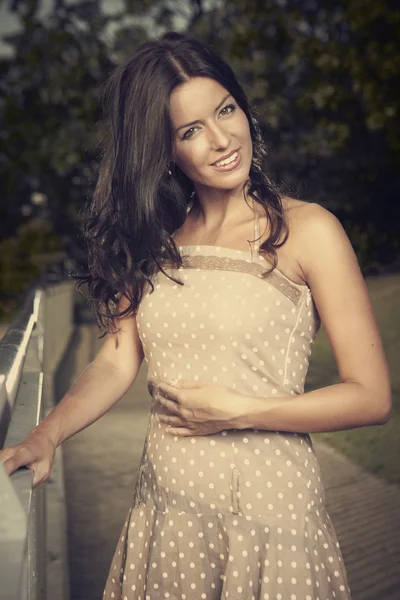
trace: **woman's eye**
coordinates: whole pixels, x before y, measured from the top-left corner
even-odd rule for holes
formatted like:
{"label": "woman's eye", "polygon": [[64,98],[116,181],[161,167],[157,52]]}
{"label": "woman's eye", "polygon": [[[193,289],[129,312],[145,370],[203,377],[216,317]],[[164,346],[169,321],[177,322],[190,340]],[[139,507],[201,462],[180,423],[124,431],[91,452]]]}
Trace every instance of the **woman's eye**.
{"label": "woman's eye", "polygon": [[[230,105],[225,106],[220,112],[223,116],[229,114],[230,114],[235,111],[237,105],[233,104],[228,104]],[[184,140],[189,139],[194,133],[194,131],[198,128],[194,127],[190,127],[184,134],[181,139]]]}
{"label": "woman's eye", "polygon": [[[236,105],[232,104],[230,104],[226,106],[221,110],[221,113],[225,114],[229,114],[233,112],[236,108]],[[223,113],[223,111],[227,111],[227,109],[231,109],[227,112]]]}
{"label": "woman's eye", "polygon": [[192,128],[188,129],[182,137],[182,139],[187,139],[193,135],[194,128],[195,130],[196,128],[194,127],[190,127]]}

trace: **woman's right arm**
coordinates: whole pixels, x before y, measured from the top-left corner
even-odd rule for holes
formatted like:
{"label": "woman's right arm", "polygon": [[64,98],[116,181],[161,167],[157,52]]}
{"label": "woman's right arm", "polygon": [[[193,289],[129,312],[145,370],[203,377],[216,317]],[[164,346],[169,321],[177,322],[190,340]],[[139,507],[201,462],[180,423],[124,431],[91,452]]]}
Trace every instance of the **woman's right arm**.
{"label": "woman's right arm", "polygon": [[[120,331],[115,334],[107,334],[105,342],[93,361],[88,366],[60,401],[37,427],[33,428],[27,437],[19,443],[0,451],[0,457],[8,474],[23,466],[27,466],[34,471],[34,487],[48,478],[52,467],[56,447],[76,433],[84,429],[97,420],[115,405],[122,397],[136,378],[144,357],[142,345],[137,330],[136,317],[130,315],[116,320],[116,324]],[[119,303],[119,312],[127,307],[127,301],[124,296]]]}

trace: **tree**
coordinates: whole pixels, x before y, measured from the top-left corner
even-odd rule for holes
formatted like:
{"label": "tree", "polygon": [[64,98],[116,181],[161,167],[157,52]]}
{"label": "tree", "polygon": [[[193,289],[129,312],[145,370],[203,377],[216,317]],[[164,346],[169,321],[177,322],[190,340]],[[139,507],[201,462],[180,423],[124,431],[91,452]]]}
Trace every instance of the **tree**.
{"label": "tree", "polygon": [[[270,0],[243,4],[238,0],[213,0],[206,11],[201,1],[126,0],[125,9],[113,16],[102,14],[99,0],[82,1],[68,6],[61,0],[56,0],[46,21],[38,19],[39,0],[14,0],[12,4],[24,25],[22,33],[10,39],[15,48],[15,60],[4,59],[0,64],[0,181],[3,191],[0,201],[0,224],[0,236],[11,234],[23,217],[20,210],[35,190],[46,194],[55,229],[61,234],[76,232],[78,211],[90,193],[96,179],[98,162],[98,142],[101,137],[101,88],[116,63],[125,60],[140,43],[166,29],[178,27],[213,46],[234,68],[256,110],[270,152],[265,167],[277,182],[283,182],[292,193],[327,206],[343,220],[364,268],[370,270],[399,256],[399,203],[393,200],[399,195],[398,88],[396,84],[400,74],[400,10],[388,0],[327,0],[322,4],[314,0]],[[108,32],[110,23],[118,33],[111,39]],[[143,16],[152,24],[150,33]]]}
{"label": "tree", "polygon": [[256,108],[270,151],[266,167],[277,181],[284,181],[292,191],[300,190],[300,196],[327,206],[342,219],[355,246],[362,266],[366,271],[376,268],[379,264],[392,262],[400,253],[400,205],[395,200],[400,192],[399,163],[399,89],[397,83],[400,77],[400,11],[393,2],[368,0],[331,0],[321,3],[311,0],[273,0],[244,4],[237,0],[229,0],[195,24],[194,33],[214,46],[234,68]]}

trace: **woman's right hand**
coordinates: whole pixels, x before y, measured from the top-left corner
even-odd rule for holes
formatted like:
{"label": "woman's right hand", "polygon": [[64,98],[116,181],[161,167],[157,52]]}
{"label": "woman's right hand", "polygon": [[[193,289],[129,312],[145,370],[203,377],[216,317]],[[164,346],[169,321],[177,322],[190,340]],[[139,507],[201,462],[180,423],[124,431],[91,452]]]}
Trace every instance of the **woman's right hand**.
{"label": "woman's right hand", "polygon": [[0,450],[0,458],[6,471],[9,475],[24,465],[34,472],[33,480],[33,488],[44,482],[50,477],[51,471],[54,461],[56,446],[45,430],[38,427],[32,430],[26,438],[19,443]]}

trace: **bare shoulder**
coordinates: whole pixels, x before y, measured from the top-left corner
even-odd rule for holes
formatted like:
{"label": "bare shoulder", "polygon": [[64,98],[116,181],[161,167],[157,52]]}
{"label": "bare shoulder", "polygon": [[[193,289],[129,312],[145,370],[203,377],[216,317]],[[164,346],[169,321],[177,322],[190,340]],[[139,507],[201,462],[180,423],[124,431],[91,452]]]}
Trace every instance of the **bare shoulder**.
{"label": "bare shoulder", "polygon": [[350,241],[339,219],[330,211],[318,203],[302,202],[288,209],[288,218],[292,227],[294,241],[298,260],[307,279],[312,278],[313,268],[316,263],[316,254],[327,259],[335,260],[334,256],[344,258],[343,253],[347,255],[347,260],[357,261]]}
{"label": "bare shoulder", "polygon": [[323,206],[317,203],[290,199],[286,199],[285,205],[288,215],[297,220],[298,227],[306,226],[316,220],[333,219],[337,219],[333,213]]}
{"label": "bare shoulder", "polygon": [[282,196],[281,199],[285,210],[289,211],[293,211],[294,209],[298,209],[311,204],[311,203],[304,201],[285,196]]}
{"label": "bare shoulder", "polygon": [[351,244],[340,222],[334,214],[319,204],[284,197],[283,202],[284,213],[289,227],[290,249],[298,264],[304,280],[310,285],[315,264],[315,253],[335,253],[338,249],[338,244],[344,251],[345,247],[352,252]]}
{"label": "bare shoulder", "polygon": [[313,203],[308,202],[284,196],[282,199],[282,204],[285,217],[292,226],[296,229],[300,225],[302,219],[306,218],[305,213],[310,206],[320,206]]}
{"label": "bare shoulder", "polygon": [[[284,216],[289,228],[289,237],[288,239],[291,246],[296,244],[297,233],[303,222],[308,217],[309,207],[314,204],[307,202],[284,196],[281,198],[283,211]],[[292,253],[296,248],[291,248]]]}
{"label": "bare shoulder", "polygon": [[333,297],[338,289],[342,292],[347,290],[365,297],[366,289],[364,278],[361,272],[356,254],[343,226],[338,218],[330,211],[319,204],[294,200],[286,201],[287,218],[291,232],[291,249],[296,259],[304,280],[309,286],[313,293],[314,298],[323,302],[328,296]]}
{"label": "bare shoulder", "polygon": [[[283,212],[283,215],[288,226],[288,233],[285,243],[277,250],[278,262],[278,268],[290,279],[296,283],[301,284],[307,283],[304,270],[302,265],[301,252],[302,245],[299,234],[303,223],[307,218],[307,213],[310,203],[288,197],[281,196]],[[269,231],[266,220],[265,231]],[[283,231],[281,235],[283,240]]]}

